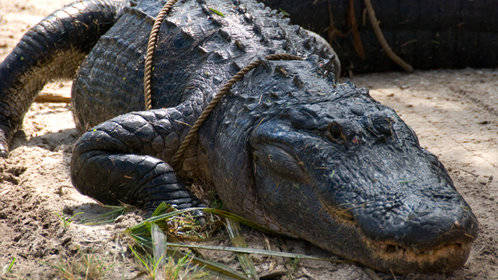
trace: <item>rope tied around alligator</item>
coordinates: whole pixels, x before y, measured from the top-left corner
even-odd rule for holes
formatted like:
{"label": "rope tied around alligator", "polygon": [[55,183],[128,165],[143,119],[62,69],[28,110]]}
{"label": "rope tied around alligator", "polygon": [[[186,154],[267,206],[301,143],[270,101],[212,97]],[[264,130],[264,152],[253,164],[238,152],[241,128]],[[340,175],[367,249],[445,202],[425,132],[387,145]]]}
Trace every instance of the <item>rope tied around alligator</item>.
{"label": "rope tied around alligator", "polygon": [[178,0],[169,0],[163,7],[157,16],[155,20],[149,36],[145,61],[144,76],[144,93],[145,109],[150,110],[152,106],[151,103],[151,94],[152,96],[151,87],[152,69],[154,53],[155,51],[158,35],[162,22],[173,6]]}
{"label": "rope tied around alligator", "polygon": [[265,57],[265,60],[256,60],[246,66],[237,73],[227,82],[224,85],[214,97],[202,112],[201,114],[189,131],[187,135],[181,144],[174,157],[172,161],[173,166],[178,166],[183,156],[185,151],[190,144],[192,140],[201,126],[208,117],[211,112],[219,102],[223,96],[227,94],[235,83],[243,79],[244,76],[250,71],[260,65],[266,60],[302,60],[301,57],[289,54],[273,54]]}
{"label": "rope tied around alligator", "polygon": [[[196,135],[202,125],[223,97],[230,92],[230,90],[235,83],[243,79],[247,73],[265,62],[265,60],[303,60],[302,57],[290,54],[282,53],[278,54],[272,54],[267,56],[262,59],[255,60],[236,73],[230,80],[225,83],[212,99],[208,105],[204,109],[194,124],[190,129],[174,156],[172,160],[172,166],[177,169],[181,163],[182,158],[186,150]],[[156,18],[149,37],[149,43],[148,43],[145,63],[144,84],[144,97],[146,110],[151,110],[151,89],[152,63],[159,30],[161,23],[172,7],[178,0],[169,0],[164,6]]]}

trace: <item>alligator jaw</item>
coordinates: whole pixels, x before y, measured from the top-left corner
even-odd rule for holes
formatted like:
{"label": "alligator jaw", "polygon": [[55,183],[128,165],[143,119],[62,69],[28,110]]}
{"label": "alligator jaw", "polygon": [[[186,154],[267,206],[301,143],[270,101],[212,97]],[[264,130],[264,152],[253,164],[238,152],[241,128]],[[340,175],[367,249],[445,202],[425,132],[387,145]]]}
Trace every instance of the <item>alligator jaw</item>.
{"label": "alligator jaw", "polygon": [[471,246],[471,241],[465,242],[457,242],[441,245],[437,247],[425,250],[419,250],[415,248],[410,248],[395,244],[394,242],[376,242],[365,238],[364,242],[368,247],[372,253],[372,258],[379,264],[374,267],[386,267],[391,272],[404,274],[414,272],[423,272],[428,273],[441,272],[445,273],[453,271],[464,265],[470,252]]}
{"label": "alligator jaw", "polygon": [[[472,243],[476,237],[469,234],[464,234],[462,240],[454,241],[423,248],[409,247],[390,240],[386,241],[382,241],[372,240],[363,233],[351,214],[346,210],[332,207],[321,201],[321,205],[329,215],[332,220],[346,228],[347,231],[351,232],[351,239],[358,239],[349,243],[358,242],[362,244],[364,251],[361,256],[344,256],[346,257],[380,271],[399,274],[417,273],[449,273],[463,266],[468,258],[471,248]],[[335,252],[340,255],[345,255],[343,250],[334,250],[334,248],[324,248]],[[456,222],[455,226],[460,226]]]}

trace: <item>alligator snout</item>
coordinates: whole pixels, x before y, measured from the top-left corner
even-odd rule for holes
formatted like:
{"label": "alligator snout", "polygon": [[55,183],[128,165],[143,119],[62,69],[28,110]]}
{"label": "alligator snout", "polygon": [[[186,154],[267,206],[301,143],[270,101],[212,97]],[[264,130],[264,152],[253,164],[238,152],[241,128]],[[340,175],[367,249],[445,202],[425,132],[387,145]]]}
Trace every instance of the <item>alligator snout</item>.
{"label": "alligator snout", "polygon": [[430,189],[424,194],[420,193],[409,195],[401,200],[381,200],[387,202],[382,205],[372,205],[361,208],[354,212],[354,218],[359,230],[364,234],[363,239],[374,259],[383,261],[384,265],[395,271],[407,272],[409,267],[416,271],[424,272],[445,271],[452,271],[465,263],[470,250],[470,245],[477,235],[477,220],[464,200],[455,192],[451,195],[430,194]]}
{"label": "alligator snout", "polygon": [[[463,199],[455,192],[447,195],[435,193],[431,193],[431,189],[424,190],[413,188],[413,193],[408,193],[405,197],[401,198],[383,196],[374,203],[365,202],[365,204],[352,211],[362,231],[372,240],[385,241],[391,241],[399,245],[424,250],[444,243],[467,242],[474,239],[476,235],[477,223],[476,219]],[[439,187],[443,193],[449,191],[443,187]],[[405,190],[409,191],[409,185]]]}
{"label": "alligator snout", "polygon": [[[399,273],[418,272],[452,271],[464,264],[469,254],[471,242],[476,238],[478,225],[476,219],[468,205],[457,191],[443,166],[436,157],[419,147],[416,138],[399,125],[379,116],[368,128],[376,127],[380,134],[386,136],[394,136],[380,143],[378,133],[369,133],[376,146],[363,143],[346,152],[345,156],[329,161],[328,165],[335,166],[335,173],[322,188],[321,198],[322,204],[336,223],[348,225],[348,232],[356,232],[357,240],[365,245],[366,252],[356,258],[376,268],[382,267],[387,271],[391,270]],[[338,153],[330,153],[330,159]]]}
{"label": "alligator snout", "polygon": [[[334,196],[329,193],[322,194],[320,198],[321,206],[327,213],[333,224],[343,228],[349,235],[348,239],[340,250],[348,253],[348,247],[364,251],[356,255],[349,257],[377,269],[399,273],[422,272],[449,272],[461,267],[465,262],[471,249],[471,244],[477,236],[478,223],[470,208],[461,196],[455,191],[451,183],[431,186],[417,182],[400,181],[398,185],[384,186],[380,183],[364,189],[358,185],[355,189],[342,186],[343,190],[356,192],[356,199],[349,194],[336,192]],[[357,201],[352,203],[345,202],[337,203],[340,198],[349,196],[348,201]],[[332,245],[324,244],[330,247],[338,245]],[[361,199],[357,194],[363,195]],[[338,188],[336,183],[333,188]]]}

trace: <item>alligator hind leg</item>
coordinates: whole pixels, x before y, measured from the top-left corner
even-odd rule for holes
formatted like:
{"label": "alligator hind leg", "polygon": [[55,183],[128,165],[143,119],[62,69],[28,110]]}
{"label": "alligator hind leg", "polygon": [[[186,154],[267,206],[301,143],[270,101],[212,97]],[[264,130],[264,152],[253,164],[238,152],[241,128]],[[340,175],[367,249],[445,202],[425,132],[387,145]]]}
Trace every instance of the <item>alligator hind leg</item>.
{"label": "alligator hind leg", "polygon": [[163,201],[179,209],[201,205],[199,200],[192,195],[179,183],[172,168],[163,160],[171,158],[179,145],[180,135],[185,135],[189,127],[181,123],[193,121],[193,115],[187,119],[181,117],[180,110],[172,109],[159,109],[149,111],[128,113],[105,122],[88,131],[79,139],[74,148],[71,165],[71,177],[74,185],[80,192],[93,198],[105,204],[117,204],[121,202],[139,207],[148,211],[152,211]]}
{"label": "alligator hind leg", "polygon": [[8,145],[13,135],[21,125],[24,116],[36,95],[48,81],[56,79],[72,79],[82,61],[101,36],[113,25],[127,1],[93,0],[78,1],[55,12],[30,29],[13,50],[0,65],[0,156],[8,156]]}

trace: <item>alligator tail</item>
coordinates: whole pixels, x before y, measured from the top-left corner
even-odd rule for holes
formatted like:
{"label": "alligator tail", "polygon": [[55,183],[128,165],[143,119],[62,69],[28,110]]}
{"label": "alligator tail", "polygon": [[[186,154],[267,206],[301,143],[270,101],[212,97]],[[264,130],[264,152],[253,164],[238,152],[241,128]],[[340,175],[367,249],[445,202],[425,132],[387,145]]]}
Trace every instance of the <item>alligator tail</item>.
{"label": "alligator tail", "polygon": [[75,2],[51,14],[29,30],[13,50],[0,65],[0,157],[8,155],[8,144],[14,134],[21,125],[24,116],[36,96],[46,83],[52,80],[63,79],[73,79],[80,64],[98,40],[116,21],[128,1],[96,0],[87,0]]}

